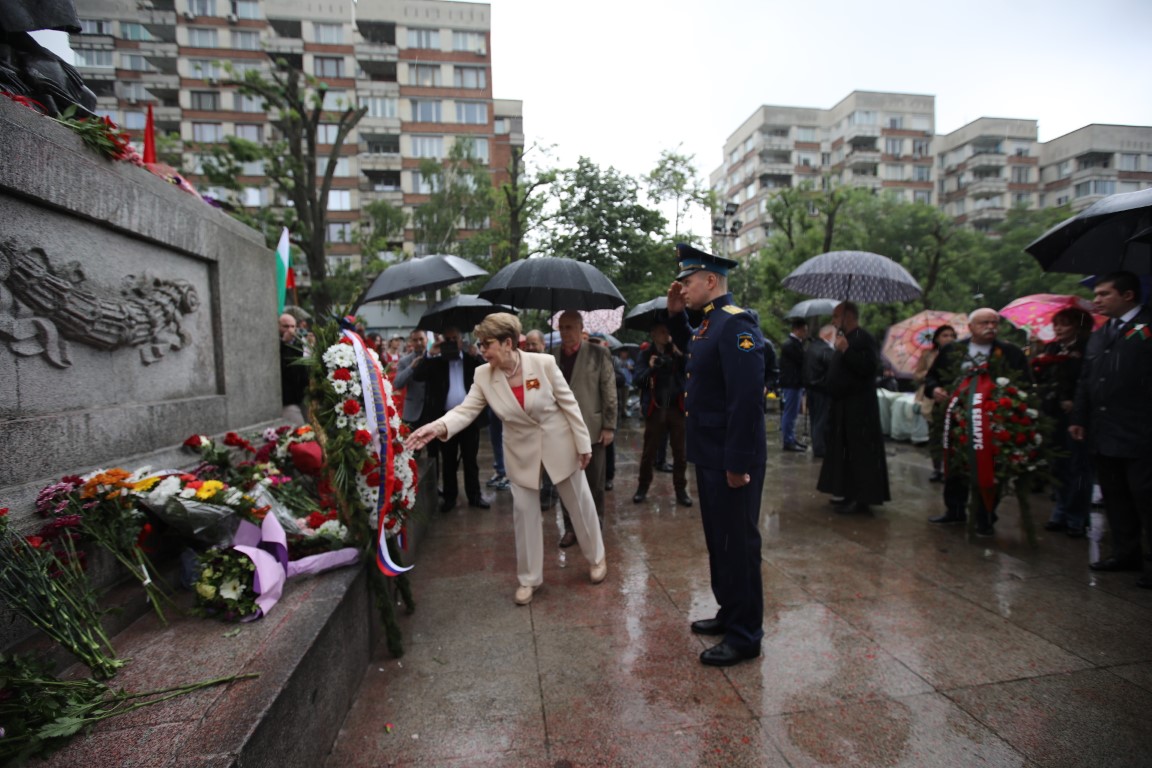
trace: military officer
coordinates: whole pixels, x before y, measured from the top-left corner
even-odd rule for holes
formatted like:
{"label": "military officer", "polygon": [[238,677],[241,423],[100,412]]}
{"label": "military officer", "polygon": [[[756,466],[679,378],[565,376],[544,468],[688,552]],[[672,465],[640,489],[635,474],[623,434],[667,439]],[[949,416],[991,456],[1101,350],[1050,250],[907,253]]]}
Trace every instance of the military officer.
{"label": "military officer", "polygon": [[[734,305],[727,286],[727,274],[738,262],[709,254],[684,244],[677,244],[679,271],[667,294],[668,328],[677,347],[688,350],[686,400],[687,458],[695,467],[713,594],[720,607],[716,617],[692,621],[691,628],[695,634],[722,636],[724,640],[700,654],[702,663],[712,666],[729,666],[760,655],[763,632],[763,597],[759,511],[765,470],[766,444],[763,399],[765,340],[751,314]],[[704,313],[700,326],[691,329],[685,309]]]}

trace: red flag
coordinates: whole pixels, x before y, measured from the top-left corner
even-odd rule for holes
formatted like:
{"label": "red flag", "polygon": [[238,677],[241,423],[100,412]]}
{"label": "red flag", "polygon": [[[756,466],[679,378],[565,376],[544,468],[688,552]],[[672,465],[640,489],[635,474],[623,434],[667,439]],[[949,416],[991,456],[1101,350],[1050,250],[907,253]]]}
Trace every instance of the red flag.
{"label": "red flag", "polygon": [[143,159],[144,163],[157,163],[155,143],[153,108],[149,103],[147,113],[144,140],[144,144]]}
{"label": "red flag", "polygon": [[286,289],[291,290],[296,288],[296,281],[294,269],[291,267],[289,267],[287,273],[285,284]]}

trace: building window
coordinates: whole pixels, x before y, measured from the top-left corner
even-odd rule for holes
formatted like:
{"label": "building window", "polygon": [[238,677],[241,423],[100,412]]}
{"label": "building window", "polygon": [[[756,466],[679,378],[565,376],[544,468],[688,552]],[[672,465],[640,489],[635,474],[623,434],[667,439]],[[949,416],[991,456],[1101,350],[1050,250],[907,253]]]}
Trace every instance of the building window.
{"label": "building window", "polygon": [[259,4],[259,0],[234,0],[235,13],[239,19],[261,19]]}
{"label": "building window", "polygon": [[908,122],[911,130],[922,131],[930,131],[932,123],[931,117],[926,115],[912,115]]}
{"label": "building window", "polygon": [[454,74],[453,83],[455,88],[470,89],[483,89],[487,87],[487,80],[486,69],[482,67],[458,67],[454,67]]}
{"label": "building window", "polygon": [[200,143],[215,143],[223,141],[223,126],[219,123],[193,123],[192,127],[193,131],[193,141]]}
{"label": "building window", "polygon": [[850,115],[849,121],[851,125],[877,125],[877,113],[870,110],[857,110]]}
{"label": "building window", "polygon": [[453,31],[453,46],[452,50],[472,52],[478,54],[486,54],[486,41],[485,34],[481,32],[461,31]]}
{"label": "building window", "polygon": [[888,116],[888,129],[903,129],[904,124],[904,120],[903,116]]}
{"label": "building window", "polygon": [[261,176],[265,174],[264,163],[263,159],[240,164],[240,175],[247,176]]}
{"label": "building window", "polygon": [[150,41],[154,39],[150,32],[141,23],[129,22],[121,22],[121,35],[123,39],[137,41]]}
{"label": "building window", "polygon": [[218,33],[216,29],[212,28],[189,28],[188,31],[189,46],[199,48],[214,48],[218,47]]}
{"label": "building window", "polygon": [[232,62],[232,71],[236,79],[243,79],[248,72],[261,72],[263,69],[259,60],[246,59],[238,60]]}
{"label": "building window", "polygon": [[231,32],[232,48],[239,50],[260,50],[260,39],[258,31],[247,31],[235,30]]}
{"label": "building window", "polygon": [[331,243],[348,243],[352,242],[352,222],[328,222],[326,229],[326,242]]}
{"label": "building window", "polygon": [[112,35],[112,21],[106,20],[80,19],[81,35]]}
{"label": "building window", "polygon": [[342,24],[324,23],[314,23],[313,27],[315,35],[315,39],[317,43],[328,44],[343,44],[344,40],[344,29]]}
{"label": "building window", "polygon": [[893,181],[902,181],[904,178],[904,166],[896,164],[884,164],[884,175],[885,179]]}
{"label": "building window", "polygon": [[498,135],[505,135],[510,133],[510,120],[507,118],[497,118],[494,122],[494,132]]}
{"label": "building window", "polygon": [[407,32],[407,48],[433,49],[440,50],[439,30],[410,28]]}
{"label": "building window", "polygon": [[439,87],[441,84],[441,69],[439,65],[419,64],[410,64],[408,73],[409,77],[409,85],[424,87]]}
{"label": "building window", "polygon": [[343,111],[351,104],[348,100],[346,91],[342,90],[329,90],[324,92],[322,103],[322,109],[326,111]]}
{"label": "building window", "polygon": [[441,105],[440,101],[432,100],[411,100],[412,120],[416,122],[429,122],[436,123],[441,122]]}
{"label": "building window", "polygon": [[242,189],[242,206],[252,208],[267,205],[268,201],[267,189],[259,188],[247,187]]}
{"label": "building window", "polygon": [[442,136],[411,136],[412,150],[412,156],[418,158],[428,158],[441,159],[444,155],[444,144]]}
{"label": "building window", "polygon": [[811,153],[797,153],[796,158],[796,164],[805,167],[815,167],[817,162],[816,155]]}
{"label": "building window", "polygon": [[[350,166],[348,157],[341,157],[337,159],[333,177],[345,177],[349,175],[349,168]],[[322,157],[316,159],[317,173],[318,177],[322,177],[327,171],[328,157]]]}
{"label": "building window", "polygon": [[239,138],[256,143],[262,143],[264,126],[260,124],[237,124],[235,127],[235,135]]}
{"label": "building window", "polygon": [[400,153],[400,142],[398,134],[387,134],[389,135],[376,136],[367,140],[367,153],[373,154],[396,155]]}
{"label": "building window", "polygon": [[342,57],[334,57],[316,56],[314,60],[314,73],[317,77],[338,78],[343,77],[344,61]]}
{"label": "building window", "polygon": [[339,134],[339,126],[336,124],[321,124],[317,126],[317,138],[316,140],[318,144],[334,144]]}
{"label": "building window", "polygon": [[151,98],[144,85],[137,81],[129,81],[127,82],[121,82],[121,92],[122,98],[132,101],[141,101]]}
{"label": "building window", "polygon": [[129,130],[143,130],[146,126],[146,113],[139,111],[126,111],[124,114],[124,122],[122,127]]}
{"label": "building window", "polygon": [[1014,206],[1019,207],[1030,208],[1031,206],[1032,195],[1029,193],[1015,193],[1014,198]]}
{"label": "building window", "polygon": [[438,177],[434,176],[426,177],[416,170],[412,173],[414,193],[419,194],[431,194],[436,191]]}
{"label": "building window", "polygon": [[1031,182],[1031,168],[1024,166],[1017,166],[1012,168],[1012,183],[1026,184]]}
{"label": "building window", "polygon": [[220,109],[220,93],[213,91],[192,91],[190,95],[190,107],[192,110],[205,111],[215,111]]}
{"label": "building window", "polygon": [[1069,177],[1071,174],[1071,160],[1061,161],[1057,166],[1057,178],[1062,179]]}
{"label": "building window", "polygon": [[192,14],[196,16],[216,16],[216,0],[189,0],[189,9]]}
{"label": "building window", "polygon": [[377,118],[396,118],[398,113],[398,99],[393,97],[381,96],[359,96],[359,106],[367,108],[366,116]]}
{"label": "building window", "polygon": [[487,124],[488,120],[487,104],[483,102],[456,102],[456,122],[466,124]]}
{"label": "building window", "polygon": [[913,157],[927,157],[930,153],[930,141],[922,139],[914,139],[912,143]]}
{"label": "building window", "polygon": [[[113,68],[113,50],[75,49],[76,67],[103,68]],[[127,65],[128,56],[122,56],[121,61],[124,69],[130,69]],[[141,63],[145,63],[142,56],[135,56]]]}
{"label": "building window", "polygon": [[1118,169],[1122,171],[1140,171],[1140,162],[1141,156],[1138,154],[1120,154],[1119,158]]}
{"label": "building window", "polygon": [[1088,196],[1099,195],[1103,196],[1110,195],[1115,193],[1115,181],[1109,180],[1092,180],[1077,184],[1074,189],[1074,193],[1077,198]]}
{"label": "building window", "polygon": [[887,138],[885,141],[885,153],[895,157],[902,157],[904,146],[904,139],[900,138]]}
{"label": "building window", "polygon": [[189,59],[189,66],[193,77],[203,79],[220,79],[222,75],[222,67],[220,62],[216,60]]}
{"label": "building window", "polygon": [[470,137],[460,136],[455,139],[455,143],[466,145],[468,149],[469,156],[478,162],[486,165],[489,161],[489,140],[485,137]]}
{"label": "building window", "polygon": [[328,194],[327,205],[327,210],[332,211],[344,211],[351,210],[351,190],[330,190]]}
{"label": "building window", "polygon": [[931,166],[917,165],[913,167],[913,180],[919,182],[926,182],[931,181]]}
{"label": "building window", "polygon": [[142,54],[121,54],[120,58],[121,64],[121,68],[130,71],[150,71],[153,69]]}
{"label": "building window", "polygon": [[237,111],[249,113],[261,113],[265,111],[262,97],[236,94],[234,104]]}
{"label": "building window", "polygon": [[816,127],[796,127],[795,140],[799,142],[814,142],[818,140],[817,131]]}
{"label": "building window", "polygon": [[922,203],[931,205],[932,201],[932,192],[929,190],[913,190],[913,203]]}

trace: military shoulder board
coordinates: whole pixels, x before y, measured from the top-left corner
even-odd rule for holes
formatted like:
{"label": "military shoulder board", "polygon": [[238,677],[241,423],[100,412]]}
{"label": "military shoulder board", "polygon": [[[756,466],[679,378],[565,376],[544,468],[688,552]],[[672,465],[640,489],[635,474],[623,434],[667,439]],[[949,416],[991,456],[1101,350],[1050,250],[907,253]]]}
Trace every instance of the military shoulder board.
{"label": "military shoulder board", "polygon": [[732,305],[725,305],[722,309],[730,314],[735,315],[743,313],[745,309]]}

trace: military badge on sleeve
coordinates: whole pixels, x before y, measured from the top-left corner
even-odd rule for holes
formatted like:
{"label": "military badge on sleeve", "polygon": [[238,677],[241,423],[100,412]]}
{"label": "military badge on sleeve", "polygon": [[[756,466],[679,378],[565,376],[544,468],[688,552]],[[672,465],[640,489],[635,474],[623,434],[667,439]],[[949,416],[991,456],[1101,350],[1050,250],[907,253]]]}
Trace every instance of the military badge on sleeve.
{"label": "military badge on sleeve", "polygon": [[742,351],[752,351],[755,347],[755,343],[752,334],[747,332],[744,332],[737,335],[736,339],[737,347]]}

